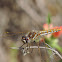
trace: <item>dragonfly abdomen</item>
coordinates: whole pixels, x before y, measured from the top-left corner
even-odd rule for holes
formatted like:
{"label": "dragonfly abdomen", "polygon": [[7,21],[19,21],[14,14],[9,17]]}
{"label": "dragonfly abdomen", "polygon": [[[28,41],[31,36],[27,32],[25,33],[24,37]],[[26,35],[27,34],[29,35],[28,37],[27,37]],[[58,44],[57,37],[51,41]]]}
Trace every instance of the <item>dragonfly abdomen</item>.
{"label": "dragonfly abdomen", "polygon": [[62,30],[60,29],[52,29],[44,31],[40,31],[40,33],[39,33],[41,36],[51,34]]}

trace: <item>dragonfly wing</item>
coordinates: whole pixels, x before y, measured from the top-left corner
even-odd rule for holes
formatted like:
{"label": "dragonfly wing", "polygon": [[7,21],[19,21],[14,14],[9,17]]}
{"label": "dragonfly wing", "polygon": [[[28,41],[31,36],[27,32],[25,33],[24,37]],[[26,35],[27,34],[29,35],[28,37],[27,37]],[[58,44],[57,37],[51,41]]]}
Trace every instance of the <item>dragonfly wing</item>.
{"label": "dragonfly wing", "polygon": [[[44,62],[50,61],[49,58],[49,56],[46,48],[47,46],[45,44],[44,36],[39,36],[35,39],[36,43],[39,43],[38,46],[39,47],[39,46],[44,47],[46,47],[44,49],[40,48],[42,49],[38,48],[39,49],[38,50],[40,54],[41,61]],[[42,40],[41,41],[41,39],[42,39]]]}

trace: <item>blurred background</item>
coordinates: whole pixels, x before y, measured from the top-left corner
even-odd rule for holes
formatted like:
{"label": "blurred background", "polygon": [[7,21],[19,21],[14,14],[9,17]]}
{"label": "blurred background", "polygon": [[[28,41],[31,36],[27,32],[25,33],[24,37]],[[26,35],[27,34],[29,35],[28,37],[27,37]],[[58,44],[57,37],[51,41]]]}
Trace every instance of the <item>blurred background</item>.
{"label": "blurred background", "polygon": [[[20,34],[20,33],[15,33],[15,32],[27,32],[27,31],[32,31],[32,30],[42,30],[42,29],[45,29],[43,26],[44,26],[44,24],[47,24],[46,20],[48,19],[48,14],[51,14],[51,23],[53,25],[54,28],[55,26],[61,26],[62,25],[62,0],[0,0],[0,62],[34,62],[35,61],[35,62],[62,62],[62,60],[57,55],[55,55],[57,57],[49,59],[50,57],[47,56],[48,54],[47,52],[45,56],[44,51],[43,49],[41,54],[43,54],[42,56],[42,59],[43,61],[40,60],[40,56],[39,53],[37,53],[37,50],[34,51],[34,53],[31,54],[31,55],[28,54],[29,55],[23,56],[22,52],[18,50],[12,50],[12,49],[10,49],[11,46],[14,46],[17,47],[22,45],[21,38],[23,34]],[[56,46],[51,45],[53,47],[58,50],[57,51],[62,55],[62,50],[61,47],[62,47],[62,37],[61,37],[62,35],[55,38],[54,40],[54,42],[56,42],[56,43],[54,43],[54,45],[57,44]],[[6,34],[6,32],[14,32],[13,34],[10,33],[10,34]],[[55,41],[55,40],[58,40],[58,41]],[[15,33],[15,35],[13,35]],[[49,43],[50,45],[51,43]],[[57,45],[58,47],[56,47]],[[46,59],[48,59],[47,61]],[[54,61],[52,61],[54,59]],[[53,44],[53,41],[52,44]],[[44,57],[47,57],[47,58]],[[48,43],[48,41],[47,42]],[[58,45],[60,45],[58,46]],[[48,38],[48,37],[47,37]],[[60,46],[60,47],[59,46]],[[36,53],[35,53],[36,52]]]}

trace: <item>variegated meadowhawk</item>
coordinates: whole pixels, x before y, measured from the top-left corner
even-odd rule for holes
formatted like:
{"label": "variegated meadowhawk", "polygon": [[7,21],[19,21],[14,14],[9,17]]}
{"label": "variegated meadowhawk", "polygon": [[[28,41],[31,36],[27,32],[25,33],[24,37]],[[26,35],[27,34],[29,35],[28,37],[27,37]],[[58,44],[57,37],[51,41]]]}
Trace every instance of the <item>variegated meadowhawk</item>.
{"label": "variegated meadowhawk", "polygon": [[[27,32],[24,36],[23,35],[21,41],[23,42],[23,46],[22,44],[21,46],[16,48],[17,47],[10,47],[13,49],[18,49],[22,51],[24,55],[29,54],[27,53],[32,53],[32,52],[34,48],[38,48],[40,52],[40,48],[44,48],[48,49],[51,48],[50,50],[53,50],[55,53],[55,50],[54,50],[47,44],[46,44],[43,36],[54,33],[55,32],[61,31],[61,29],[51,29],[42,31],[32,30],[31,32]],[[41,47],[41,43],[42,45],[46,45],[50,48],[45,47]],[[23,47],[26,43],[26,47],[25,48]],[[6,32],[6,34],[10,33],[12,32]],[[17,32],[20,33],[24,33],[22,32]],[[42,40],[39,39],[43,38],[42,39]],[[36,45],[37,46],[34,45],[35,43]],[[13,33],[13,35],[14,35],[14,34]],[[30,51],[30,49],[31,49],[31,50]]]}

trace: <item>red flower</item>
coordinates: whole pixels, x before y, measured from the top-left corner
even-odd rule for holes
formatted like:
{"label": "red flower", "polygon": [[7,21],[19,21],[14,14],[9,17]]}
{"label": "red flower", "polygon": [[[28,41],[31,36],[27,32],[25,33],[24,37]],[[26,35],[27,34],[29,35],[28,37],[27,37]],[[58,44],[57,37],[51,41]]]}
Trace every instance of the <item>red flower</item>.
{"label": "red flower", "polygon": [[53,29],[58,29],[56,28],[61,29],[61,31],[53,33],[54,38],[55,37],[59,37],[62,33],[62,26],[58,27],[54,27]]}
{"label": "red flower", "polygon": [[[62,34],[62,26],[58,27],[59,26],[53,27],[53,25],[51,24],[47,25],[49,24],[44,24],[43,27],[45,30],[52,29],[58,29],[56,28],[61,29],[61,31],[57,32],[56,32],[52,34],[54,37],[58,37]],[[49,38],[51,35],[50,33],[48,36]]]}
{"label": "red flower", "polygon": [[47,25],[49,24],[44,24],[43,27],[45,30],[52,29],[53,27],[53,25],[51,24]]}
{"label": "red flower", "polygon": [[[53,27],[53,25],[51,24],[47,25],[49,24],[44,24],[43,26],[44,30],[52,29]],[[46,36],[49,37],[52,35],[50,34],[48,35]]]}

